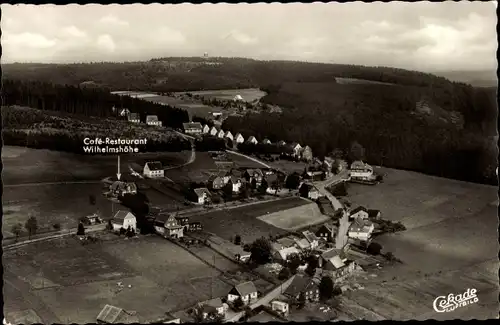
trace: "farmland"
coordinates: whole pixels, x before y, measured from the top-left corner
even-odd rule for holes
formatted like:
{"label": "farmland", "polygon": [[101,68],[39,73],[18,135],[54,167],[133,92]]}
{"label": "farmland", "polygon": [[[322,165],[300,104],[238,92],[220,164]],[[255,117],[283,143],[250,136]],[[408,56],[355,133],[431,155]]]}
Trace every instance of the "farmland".
{"label": "farmland", "polygon": [[[209,299],[211,294],[218,296],[225,295],[231,286],[219,279],[220,273],[174,244],[155,236],[130,240],[117,240],[100,244],[82,246],[72,238],[33,245],[22,249],[19,253],[7,252],[4,256],[4,265],[7,265],[5,298],[7,317],[11,313],[20,313],[33,308],[45,323],[63,322],[86,323],[95,322],[95,318],[104,304],[112,304],[128,310],[136,310],[141,322],[153,321],[163,316],[165,312],[187,308],[199,301]],[[116,286],[118,282],[122,282],[123,287]],[[57,315],[58,320],[49,315]]]}
{"label": "farmland", "polygon": [[177,183],[198,182],[206,181],[210,175],[218,171],[217,165],[216,165],[214,160],[208,152],[197,152],[195,161],[190,164],[174,170],[165,170],[165,176]]}
{"label": "farmland", "polygon": [[327,216],[322,214],[316,203],[312,202],[312,203],[304,199],[304,205],[302,205],[288,209],[267,214],[258,217],[258,219],[263,221],[278,228],[289,231],[294,231],[312,225],[326,222],[330,218]]}
{"label": "farmland", "polygon": [[[266,93],[257,88],[249,88],[245,89],[235,89],[217,90],[195,91],[189,91],[193,95],[197,95],[210,98],[214,98],[222,100],[232,100],[236,95],[240,95],[244,101],[248,102],[252,102],[258,100],[266,95]],[[187,92],[180,92],[177,94],[184,94]]]}
{"label": "farmland", "polygon": [[204,230],[215,234],[227,240],[231,238],[236,234],[240,235],[243,242],[247,243],[263,236],[267,238],[270,234],[274,236],[287,233],[287,231],[278,228],[259,219],[258,217],[266,214],[301,206],[309,202],[299,198],[289,198],[286,199],[263,203],[259,203],[237,208],[211,212],[206,214],[190,217],[191,220],[203,222]]}
{"label": "farmland", "polygon": [[[366,308],[376,308],[375,312],[391,319],[408,319],[413,317],[430,318],[438,317],[483,319],[494,314],[498,315],[498,278],[496,274],[498,269],[497,218],[497,188],[490,186],[462,182],[398,170],[386,169],[384,182],[374,187],[358,185],[351,185],[349,189],[349,197],[354,206],[362,205],[370,209],[381,209],[383,218],[395,221],[401,220],[408,230],[399,233],[383,235],[375,240],[383,245],[383,250],[392,252],[405,263],[399,266],[389,267],[381,272],[378,278],[365,286],[365,290],[352,294],[352,299]],[[468,288],[478,289],[479,304],[468,306],[449,314],[439,315],[432,310],[432,302],[437,296],[463,292]],[[379,301],[375,306],[372,301]],[[380,283],[388,280],[387,284]]]}

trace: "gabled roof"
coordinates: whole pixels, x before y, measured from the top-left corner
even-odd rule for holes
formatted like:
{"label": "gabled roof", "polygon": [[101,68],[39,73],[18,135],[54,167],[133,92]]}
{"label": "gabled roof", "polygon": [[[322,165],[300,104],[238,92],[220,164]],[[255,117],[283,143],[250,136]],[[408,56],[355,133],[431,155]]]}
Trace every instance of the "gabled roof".
{"label": "gabled roof", "polygon": [[162,170],[163,168],[161,162],[157,161],[152,161],[154,162],[147,162],[146,164],[150,170]]}
{"label": "gabled roof", "polygon": [[304,276],[296,275],[288,287],[282,294],[290,296],[295,298],[298,294],[306,292],[312,289],[318,288],[317,287],[317,286],[311,278]]}
{"label": "gabled roof", "polygon": [[294,148],[298,146],[302,147],[299,143],[295,142],[294,142],[290,144],[291,148]]}
{"label": "gabled roof", "polygon": [[334,248],[324,252],[321,256],[324,260],[328,260],[336,256],[343,256],[344,254],[344,252],[340,249],[338,249]]}
{"label": "gabled roof", "polygon": [[310,248],[310,243],[307,239],[303,238],[301,239],[295,239],[295,242],[300,249],[306,249]]}
{"label": "gabled roof", "polygon": [[203,125],[203,129],[208,128],[210,129],[210,126],[208,124],[204,124],[206,125]]}
{"label": "gabled roof", "polygon": [[265,138],[265,140],[264,138],[262,142],[271,142],[268,138]]}
{"label": "gabled roof", "polygon": [[211,132],[213,130],[218,131],[218,129],[214,126],[212,126],[210,130]]}
{"label": "gabled roof", "polygon": [[146,120],[147,122],[158,121],[158,119],[157,115],[148,115],[146,118]]}
{"label": "gabled roof", "polygon": [[241,136],[243,139],[243,135],[241,133],[237,133],[235,136],[235,138],[237,138]]}
{"label": "gabled roof", "polygon": [[358,206],[358,207],[350,211],[350,215],[353,215],[357,213],[358,212],[363,211],[368,213],[368,211],[365,207],[361,206]]}
{"label": "gabled roof", "polygon": [[232,135],[233,134],[229,131],[226,131],[225,135],[226,137],[230,135],[231,137]]}
{"label": "gabled roof", "polygon": [[310,231],[306,230],[307,231],[303,231],[302,233],[306,240],[310,243],[315,242],[313,241],[318,241],[318,239],[316,235]]}
{"label": "gabled roof", "polygon": [[300,254],[300,252],[296,247],[292,246],[293,247],[288,247],[278,251],[277,253],[278,253],[283,260],[285,260],[287,259],[289,255],[294,254]]}
{"label": "gabled roof", "polygon": [[183,123],[183,128],[186,129],[190,129],[194,128],[198,129],[202,129],[202,124],[198,122],[191,122],[187,123]]}
{"label": "gabled roof", "polygon": [[326,267],[328,269],[332,268],[335,269],[339,269],[345,266],[345,265],[340,256],[335,256],[329,259],[328,260]]}
{"label": "gabled roof", "polygon": [[257,140],[255,136],[252,136],[248,137],[247,141],[250,141]]}
{"label": "gabled roof", "polygon": [[351,225],[349,229],[350,231],[357,232],[369,232],[371,227],[373,224],[371,221],[362,219],[363,218],[356,218],[356,219]]}
{"label": "gabled roof", "polygon": [[253,282],[252,281],[248,281],[239,284],[232,288],[231,293],[235,293],[239,295],[240,296],[246,296],[251,294],[257,292],[257,290]]}
{"label": "gabled roof", "polygon": [[114,216],[112,219],[112,221],[122,223],[129,214],[133,216],[134,216],[131,212],[123,210],[119,210]]}
{"label": "gabled roof", "polygon": [[207,194],[205,195],[209,196],[211,195],[210,191],[206,188],[198,188],[194,189],[195,194],[199,197],[203,196],[203,194]]}
{"label": "gabled roof", "polygon": [[132,312],[128,312],[120,308],[110,305],[106,304],[99,314],[96,320],[102,322],[110,324],[115,323],[130,324],[139,322],[139,319]]}

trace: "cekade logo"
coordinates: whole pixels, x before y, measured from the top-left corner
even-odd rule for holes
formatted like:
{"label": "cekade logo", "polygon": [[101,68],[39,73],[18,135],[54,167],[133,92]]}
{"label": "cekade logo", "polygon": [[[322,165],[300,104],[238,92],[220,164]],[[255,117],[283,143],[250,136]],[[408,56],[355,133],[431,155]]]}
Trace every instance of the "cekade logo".
{"label": "cekade logo", "polygon": [[435,299],[433,303],[433,307],[436,312],[441,313],[446,312],[450,312],[460,307],[463,307],[473,303],[478,303],[477,290],[473,289],[468,288],[463,294],[456,294],[458,295],[450,294],[447,296],[440,296]]}

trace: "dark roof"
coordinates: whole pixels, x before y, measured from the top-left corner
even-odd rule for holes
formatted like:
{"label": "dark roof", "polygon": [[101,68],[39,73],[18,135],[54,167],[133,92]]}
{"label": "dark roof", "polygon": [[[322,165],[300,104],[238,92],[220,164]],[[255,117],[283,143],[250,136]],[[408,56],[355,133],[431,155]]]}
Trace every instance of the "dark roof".
{"label": "dark roof", "polygon": [[318,286],[313,282],[312,278],[304,276],[296,275],[288,287],[284,292],[285,295],[289,295],[293,297],[294,297],[301,293],[306,292],[309,290],[314,289]]}
{"label": "dark roof", "polygon": [[148,166],[150,170],[162,170],[163,168],[161,162],[157,161],[153,161],[155,162],[148,162],[146,163]]}
{"label": "dark roof", "polygon": [[196,128],[197,129],[201,129],[203,128],[201,123],[197,122],[191,122],[189,123],[183,123],[183,126],[185,130],[188,129]]}
{"label": "dark roof", "polygon": [[128,115],[128,119],[131,120],[135,120],[140,119],[140,115],[137,113],[131,113]]}
{"label": "dark roof", "polygon": [[125,217],[130,213],[133,217],[133,214],[131,212],[123,210],[119,210],[114,216],[112,219],[114,221],[122,223],[125,219]]}
{"label": "dark roof", "polygon": [[352,215],[358,212],[363,211],[367,212],[368,214],[368,210],[364,207],[362,206],[358,206],[358,207],[350,211],[350,215]]}
{"label": "dark roof", "polygon": [[246,281],[248,282],[244,282],[237,285],[233,288],[232,292],[236,291],[240,296],[244,296],[249,295],[252,293],[258,292],[253,282],[251,281]]}
{"label": "dark roof", "polygon": [[380,210],[370,209],[367,211],[370,218],[375,218],[380,212]]}
{"label": "dark roof", "polygon": [[323,253],[321,256],[324,259],[328,259],[332,258],[336,256],[344,256],[344,254],[343,250],[334,248]]}
{"label": "dark roof", "polygon": [[306,230],[307,231],[303,231],[302,233],[306,240],[311,243],[318,240],[318,239],[315,234],[310,231]]}
{"label": "dark roof", "polygon": [[211,195],[210,191],[206,188],[197,188],[195,189],[194,190],[195,194],[199,197],[203,195],[204,193],[208,196],[209,196]]}

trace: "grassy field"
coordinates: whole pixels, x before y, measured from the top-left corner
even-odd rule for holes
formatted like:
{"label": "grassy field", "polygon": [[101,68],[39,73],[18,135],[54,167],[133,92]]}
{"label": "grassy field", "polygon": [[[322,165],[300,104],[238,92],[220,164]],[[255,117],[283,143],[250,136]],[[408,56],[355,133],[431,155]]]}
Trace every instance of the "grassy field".
{"label": "grassy field", "polygon": [[190,164],[178,169],[165,171],[165,176],[177,183],[199,182],[206,181],[212,174],[217,172],[218,168],[213,159],[208,152],[197,152],[195,161],[191,164]]}
{"label": "grassy field", "polygon": [[257,218],[263,221],[278,228],[289,231],[294,231],[315,224],[323,223],[330,219],[328,216],[322,214],[316,203],[303,199],[305,204],[297,207],[292,207],[292,208],[263,215]]}
{"label": "grassy field", "polygon": [[230,153],[227,153],[228,158],[232,161],[234,162],[236,168],[264,168],[266,167],[259,163],[249,159],[243,156]]}
{"label": "grassy field", "polygon": [[[486,314],[498,313],[497,305],[492,309],[493,304],[498,301],[498,277],[492,277],[498,270],[498,249],[497,187],[468,183],[424,175],[418,173],[387,169],[383,183],[375,186],[349,185],[349,198],[354,206],[362,205],[370,209],[381,209],[383,218],[396,221],[401,220],[408,229],[403,232],[380,236],[375,240],[382,244],[384,251],[390,251],[404,262],[404,266],[387,268],[379,277],[373,288],[354,296],[358,303],[379,308],[376,312],[390,318],[433,317],[451,318],[484,318]],[[477,288],[480,301],[477,306],[468,306],[456,311],[439,315],[432,310],[432,302],[437,296],[463,292],[468,288]],[[384,289],[379,288],[381,280],[390,280],[394,283]],[[495,261],[496,270],[491,272],[488,261]],[[409,305],[404,308],[395,303],[399,301]],[[409,296],[422,302],[410,303]],[[379,302],[374,306],[374,300]]]}
{"label": "grassy field", "polygon": [[280,160],[276,161],[270,162],[265,162],[274,168],[285,171],[285,172],[290,173],[297,172],[301,174],[303,173],[305,166],[306,168],[309,164],[305,162],[296,162],[285,160]]}
{"label": "grassy field", "polygon": [[[266,95],[266,93],[256,88],[249,88],[247,89],[238,89],[216,90],[198,91],[194,91],[188,92],[194,95],[198,95],[206,97],[219,99],[224,100],[231,100],[238,94],[242,97],[244,101],[248,102],[252,102],[261,98]],[[181,93],[186,93],[185,91]]]}
{"label": "grassy field", "polygon": [[[54,223],[60,223],[63,228],[75,228],[79,218],[88,214],[99,212],[104,219],[112,216],[112,204],[102,196],[103,185],[98,182],[106,177],[115,175],[117,171],[117,156],[94,156],[78,155],[53,151],[7,146],[2,148],[2,155],[3,165],[2,178],[4,183],[3,202],[3,208],[4,214],[2,231],[4,236],[13,236],[10,232],[12,225],[19,222],[23,225],[30,215],[37,217],[40,231],[51,230]],[[122,156],[120,169],[122,173],[127,173],[129,165],[140,166],[147,160],[160,160],[166,165],[170,166],[182,164],[189,159],[190,151],[177,153],[146,153],[133,156]],[[152,203],[164,206],[173,204],[170,199],[155,191],[146,191]],[[90,205],[89,195],[96,195],[96,205]],[[62,184],[64,182],[88,182],[96,182],[87,184],[82,183]],[[115,209],[121,208],[116,204]]]}
{"label": "grassy field", "polygon": [[153,97],[148,97],[143,99],[145,100],[155,102],[163,103],[171,106],[187,110],[191,116],[208,117],[210,112],[221,112],[223,108],[208,106],[203,104],[198,101],[179,98],[167,96],[157,96]]}
{"label": "grassy field", "polygon": [[257,218],[263,215],[307,204],[308,202],[299,198],[289,198],[270,202],[253,204],[239,208],[236,208],[223,211],[215,211],[207,214],[190,217],[191,220],[203,222],[204,230],[215,234],[229,241],[235,234],[239,234],[245,244],[263,236],[265,237],[279,235],[286,233],[287,231],[276,227]]}
{"label": "grassy field", "polygon": [[[32,305],[45,306],[64,323],[92,323],[104,304],[110,304],[132,311],[136,311],[141,322],[153,321],[163,316],[165,312],[183,309],[200,301],[209,299],[211,295],[218,296],[226,295],[231,286],[220,280],[217,271],[174,244],[156,236],[149,236],[131,240],[120,240],[98,244],[82,246],[74,239],[58,240],[59,246],[50,241],[22,249],[22,253],[14,254],[10,252],[4,254],[4,265],[8,265],[8,272],[5,276],[7,285],[4,296],[8,313],[18,313],[33,308],[37,313],[43,314]],[[16,281],[29,284],[32,289],[23,290],[19,285],[13,286]],[[58,320],[45,317],[44,322],[52,323]],[[123,288],[118,287],[117,282],[123,283]]]}

